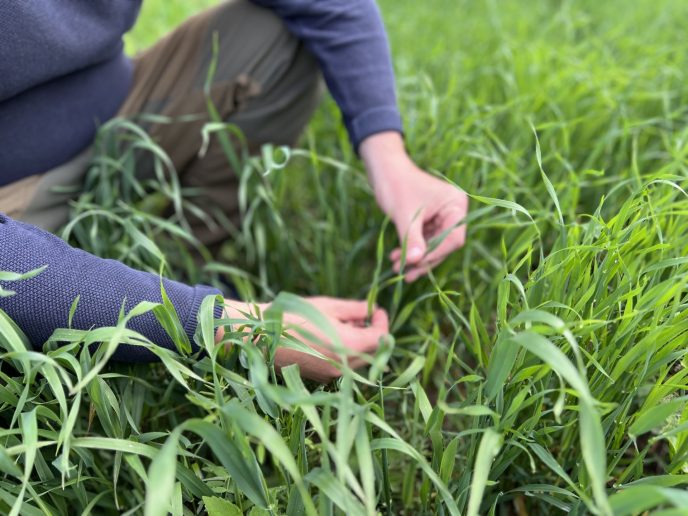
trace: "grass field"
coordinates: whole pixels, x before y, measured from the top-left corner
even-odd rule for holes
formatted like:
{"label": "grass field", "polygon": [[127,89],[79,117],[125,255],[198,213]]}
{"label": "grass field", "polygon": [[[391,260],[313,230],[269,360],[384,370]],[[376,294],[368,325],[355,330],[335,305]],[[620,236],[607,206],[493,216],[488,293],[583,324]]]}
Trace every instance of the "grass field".
{"label": "grass field", "polygon": [[[472,196],[467,245],[429,277],[407,287],[384,258],[397,238],[376,207],[360,164],[353,156],[333,103],[326,100],[286,167],[274,163],[270,152],[245,160],[240,169],[250,214],[223,251],[226,261],[196,268],[186,253],[186,242],[176,223],[149,214],[170,199],[187,203],[174,184],[149,184],[144,194],[113,170],[92,177],[95,193],[79,200],[69,236],[88,250],[157,272],[164,255],[171,275],[191,281],[234,282],[243,297],[267,301],[280,291],[374,299],[391,312],[394,339],[384,343],[372,367],[327,386],[304,385],[293,368],[279,378],[263,355],[237,337],[232,353],[213,349],[209,306],[202,312],[200,341],[210,352],[203,359],[170,353],[162,365],[105,365],[119,330],[105,330],[101,350],[92,355],[81,344],[85,333],[65,330],[59,337],[74,344],[33,354],[15,327],[0,312],[0,345],[5,349],[0,370],[0,512],[19,514],[304,514],[644,514],[688,514],[688,193],[688,3],[682,0],[545,1],[381,0],[392,43],[408,146],[421,166],[444,175]],[[126,42],[130,53],[142,49],[193,11],[213,2],[145,1],[143,17]],[[280,341],[274,324],[253,322],[268,357]],[[286,309],[300,309],[299,300],[283,295],[276,304]]]}

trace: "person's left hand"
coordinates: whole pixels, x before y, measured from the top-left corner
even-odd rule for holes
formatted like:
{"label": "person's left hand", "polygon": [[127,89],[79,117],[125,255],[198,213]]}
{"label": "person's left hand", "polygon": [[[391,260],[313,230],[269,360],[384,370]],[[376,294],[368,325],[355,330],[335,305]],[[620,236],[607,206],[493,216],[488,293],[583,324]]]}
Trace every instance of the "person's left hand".
{"label": "person's left hand", "polygon": [[[401,134],[394,132],[383,132],[366,138],[359,147],[360,154],[364,161],[379,205],[395,224],[402,245],[406,238],[406,281],[411,283],[438,265],[450,254],[464,245],[466,234],[466,226],[460,224],[465,218],[468,211],[468,198],[465,192],[417,167],[405,151]],[[396,273],[401,269],[402,250],[400,246],[389,255]],[[439,238],[442,242],[431,250],[431,240]]]}

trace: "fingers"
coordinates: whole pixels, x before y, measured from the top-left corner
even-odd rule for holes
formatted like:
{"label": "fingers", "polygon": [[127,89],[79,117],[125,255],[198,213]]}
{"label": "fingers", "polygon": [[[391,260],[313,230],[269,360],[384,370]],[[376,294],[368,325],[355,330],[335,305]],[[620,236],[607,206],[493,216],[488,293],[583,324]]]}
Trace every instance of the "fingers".
{"label": "fingers", "polygon": [[[379,345],[380,339],[389,333],[389,319],[385,310],[375,306],[369,319],[368,305],[367,301],[350,300],[327,297],[316,297],[308,299],[314,306],[330,318],[342,344],[355,353],[346,357],[347,366],[353,369],[366,365],[366,358],[356,354],[358,353],[373,354]],[[290,364],[298,364],[303,377],[319,381],[324,383],[340,376],[342,372],[326,360],[294,349],[278,348],[275,363],[278,369]],[[323,341],[317,342],[303,332],[295,331],[291,335],[314,350],[335,361],[343,360],[341,354],[330,345],[312,324],[301,320],[296,323],[309,331],[315,337],[323,337]]]}
{"label": "fingers", "polygon": [[466,233],[466,225],[457,226],[464,219],[464,214],[460,211],[448,213],[440,228],[439,235],[455,226],[455,229],[449,232],[434,250],[429,253],[414,267],[408,270],[405,279],[407,283],[415,282],[418,278],[426,274],[431,270],[442,263],[446,257],[464,245]]}
{"label": "fingers", "polygon": [[[368,362],[365,357],[357,355],[357,353],[373,354],[379,345],[380,338],[388,334],[389,326],[387,313],[381,309],[376,309],[371,319],[371,326],[362,328],[350,323],[335,323],[335,327],[344,346],[355,353],[346,357],[347,366],[353,370],[365,366]],[[298,364],[303,377],[323,383],[326,383],[341,376],[342,372],[340,368],[325,360],[320,357],[289,348],[279,347],[276,353],[275,364],[278,370],[290,364]],[[324,347],[305,339],[304,343],[317,352],[337,362],[342,360],[341,355],[328,346]]]}
{"label": "fingers", "polygon": [[[466,228],[463,226],[458,228],[454,231],[448,234],[444,241],[432,252],[427,255],[414,267],[407,269],[405,278],[407,282],[414,282],[418,277],[423,275],[443,262],[445,258],[464,245],[465,239]],[[399,274],[401,267],[400,261],[393,265],[393,270]]]}
{"label": "fingers", "polygon": [[[427,249],[427,245],[423,231],[425,223],[425,210],[421,209],[409,216],[402,216],[401,220],[396,223],[400,241],[406,243],[406,263],[413,265],[419,263],[425,254]],[[398,258],[401,259],[401,250],[398,250]]]}
{"label": "fingers", "polygon": [[377,350],[381,338],[389,334],[389,329],[387,324],[383,327],[372,327],[363,328],[347,325],[347,329],[341,337],[345,345],[354,351],[365,353],[373,353]]}
{"label": "fingers", "polygon": [[441,213],[441,222],[435,236],[440,236],[447,231],[449,231],[437,247],[428,253],[422,261],[428,263],[439,260],[440,261],[453,252],[463,246],[465,242],[466,226],[464,225],[459,226],[465,217],[465,210],[458,206],[451,206]]}
{"label": "fingers", "polygon": [[326,297],[311,298],[311,302],[318,308],[322,310],[335,320],[345,324],[351,323],[355,327],[362,329],[376,329],[387,334],[389,327],[388,316],[385,310],[373,305],[372,315],[369,312],[369,307],[367,301],[345,299]]}
{"label": "fingers", "polygon": [[[280,348],[276,351],[275,360],[275,367],[279,372],[283,368],[293,364],[298,364],[300,371],[302,377],[314,381],[325,384],[342,376],[342,368],[318,357],[294,350],[285,348]],[[357,357],[352,357],[347,360],[347,366],[351,369],[357,369],[366,366],[367,362],[361,358]]]}
{"label": "fingers", "polygon": [[[435,217],[435,226],[428,238],[442,238],[438,245],[419,260],[414,263],[407,262],[407,268],[405,278],[408,283],[413,282],[439,264],[449,255],[464,245],[466,236],[466,226],[460,223],[464,220],[466,213],[466,207],[461,205],[448,205],[440,210]],[[393,262],[393,270],[398,274],[401,269],[401,249],[397,248],[390,253],[390,258]]]}
{"label": "fingers", "polygon": [[367,301],[352,300],[328,297],[315,297],[310,299],[312,304],[337,322],[336,326],[342,342],[353,350],[367,352],[375,350],[381,337],[389,333],[389,323],[388,316],[385,310],[375,306],[370,315]]}
{"label": "fingers", "polygon": [[431,262],[427,262],[416,267],[406,272],[404,279],[408,283],[413,283],[419,278],[425,275],[438,265],[441,264],[442,260],[438,260]]}
{"label": "fingers", "polygon": [[[386,310],[376,307],[373,312],[367,325],[361,325],[362,319],[354,319],[347,321],[341,321],[337,326],[337,330],[340,338],[344,345],[354,351],[366,353],[372,353],[377,349],[381,337],[386,336],[389,332],[389,320]],[[365,313],[367,319],[367,309]]]}
{"label": "fingers", "polygon": [[375,328],[385,333],[389,333],[389,320],[387,312],[383,309],[377,308],[374,311],[370,321],[370,327]]}
{"label": "fingers", "polygon": [[275,359],[275,366],[278,371],[287,366],[294,364],[298,365],[302,377],[314,381],[325,384],[341,376],[341,371],[334,365],[316,356],[291,349],[285,348],[280,348],[276,350]]}
{"label": "fingers", "polygon": [[367,301],[345,299],[329,297],[314,297],[309,299],[314,306],[336,320],[343,322],[364,322],[368,317],[368,305]]}

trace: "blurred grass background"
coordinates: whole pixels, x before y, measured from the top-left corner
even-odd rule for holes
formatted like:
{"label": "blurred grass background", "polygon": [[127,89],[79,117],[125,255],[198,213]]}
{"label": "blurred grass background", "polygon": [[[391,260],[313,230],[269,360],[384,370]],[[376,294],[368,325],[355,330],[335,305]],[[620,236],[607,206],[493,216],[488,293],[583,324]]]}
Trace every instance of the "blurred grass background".
{"label": "blurred grass background", "polygon": [[[271,503],[298,514],[283,458],[293,456],[324,514],[364,512],[363,502],[389,514],[446,514],[451,504],[442,497],[441,484],[462,512],[497,514],[601,513],[634,514],[656,506],[688,508],[684,487],[688,482],[688,425],[685,336],[688,326],[688,227],[685,188],[688,175],[688,3],[683,0],[564,0],[552,1],[384,0],[380,3],[390,33],[408,146],[420,165],[443,174],[473,196],[468,243],[431,276],[408,288],[396,279],[376,248],[383,221],[331,101],[324,101],[287,168],[264,177],[260,159],[249,165],[250,198],[257,203],[253,219],[228,246],[226,263],[247,272],[256,296],[263,301],[282,290],[363,298],[371,293],[392,312],[396,346],[380,359],[386,370],[372,378],[382,386],[374,389],[346,378],[336,386],[312,387],[315,416],[306,424],[306,404],[288,406],[280,396],[302,396],[303,389],[273,379],[256,356],[225,364],[219,378],[208,373],[216,364],[179,356],[165,365],[180,374],[182,363],[204,378],[187,391],[163,366],[109,369],[90,384],[73,422],[76,452],[66,455],[85,473],[63,488],[39,451],[39,479],[31,484],[54,506],[84,509],[89,503],[114,513],[118,503],[136,512],[158,485],[145,479],[148,462],[121,450],[147,443],[146,454],[163,466],[173,459],[196,474],[167,481],[179,514],[205,510],[198,494],[208,490],[248,511],[256,507],[199,437],[186,432],[177,458],[157,452],[170,434],[195,417],[213,425],[224,441],[239,446],[257,483],[265,476]],[[187,16],[213,3],[145,0],[141,18],[126,42],[130,54],[147,47]],[[157,272],[145,250],[125,231],[107,232],[108,217],[83,220],[78,235],[84,248]],[[43,380],[29,396],[20,381],[7,381],[7,406],[30,397],[37,406],[42,439],[55,439],[55,399]],[[115,199],[101,198],[106,215],[115,210],[156,242],[164,243],[151,219]],[[343,464],[374,489],[374,500],[353,498],[350,479],[340,477]],[[170,257],[171,273],[187,280],[206,280],[205,273]],[[256,436],[227,414],[230,409],[273,430]],[[20,455],[22,443],[8,430],[8,450]],[[396,239],[389,227],[380,241],[388,250]],[[290,451],[279,458],[269,452],[277,443]],[[383,417],[396,435],[370,422]],[[333,430],[322,435],[313,429],[319,424]],[[122,180],[114,166],[109,180]],[[15,485],[0,485],[16,494]]]}

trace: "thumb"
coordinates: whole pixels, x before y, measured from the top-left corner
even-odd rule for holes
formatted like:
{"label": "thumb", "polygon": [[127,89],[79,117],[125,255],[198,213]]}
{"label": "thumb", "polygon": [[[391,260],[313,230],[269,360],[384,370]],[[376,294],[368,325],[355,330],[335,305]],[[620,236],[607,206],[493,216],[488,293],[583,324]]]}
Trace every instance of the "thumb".
{"label": "thumb", "polygon": [[424,222],[424,210],[422,209],[401,219],[400,223],[397,223],[397,229],[399,234],[399,238],[402,245],[406,242],[406,262],[411,265],[415,265],[421,261],[427,250],[427,246],[423,232]]}

